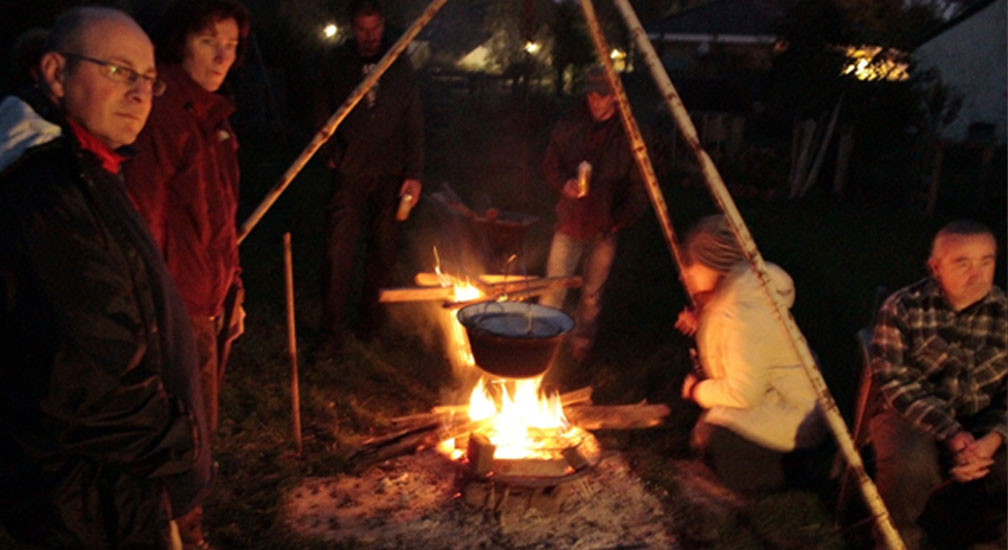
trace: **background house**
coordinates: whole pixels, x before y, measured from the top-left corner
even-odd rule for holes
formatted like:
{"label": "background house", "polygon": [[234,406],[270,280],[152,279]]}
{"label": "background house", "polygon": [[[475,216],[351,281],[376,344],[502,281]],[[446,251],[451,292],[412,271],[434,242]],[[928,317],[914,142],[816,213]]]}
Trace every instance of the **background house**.
{"label": "background house", "polygon": [[648,23],[645,30],[668,70],[672,72],[697,72],[712,75],[728,72],[768,70],[774,47],[777,41],[776,22],[781,13],[771,0],[716,0],[693,8],[684,10]]}
{"label": "background house", "polygon": [[925,40],[913,53],[917,72],[936,69],[943,84],[962,96],[962,104],[957,117],[941,131],[943,140],[962,141],[969,139],[992,140],[1004,144],[1006,137],[1006,84],[1008,77],[1006,66],[1006,0],[981,0],[950,21]]}

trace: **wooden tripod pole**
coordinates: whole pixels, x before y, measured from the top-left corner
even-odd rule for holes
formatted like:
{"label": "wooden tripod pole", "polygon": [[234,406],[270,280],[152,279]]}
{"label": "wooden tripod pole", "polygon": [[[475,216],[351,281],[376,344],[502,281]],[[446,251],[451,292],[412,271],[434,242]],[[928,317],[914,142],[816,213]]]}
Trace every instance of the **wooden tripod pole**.
{"label": "wooden tripod pole", "polygon": [[682,271],[684,262],[681,250],[668,214],[668,209],[647,152],[647,148],[637,123],[632,114],[628,100],[619,78],[615,72],[610,59],[608,47],[590,0],[581,0],[581,5],[586,17],[595,44],[599,59],[604,68],[610,87],[614,94],[619,112],[636,161],[665,240],[679,270],[681,281],[691,304],[696,307],[696,297]]}
{"label": "wooden tripod pole", "polygon": [[[819,405],[830,428],[849,465],[855,472],[864,499],[876,520],[878,529],[890,550],[904,550],[905,546],[893,526],[891,518],[874,484],[865,471],[861,458],[854,445],[845,423],[823,379],[806,341],[787,308],[775,291],[765,264],[732,198],[711,159],[701,146],[696,130],[679,96],[627,0],[614,0],[639,48],[686,142],[698,161],[710,192],[727,219],[736,239],[759,277],[765,292],[802,363],[805,372],[816,391]],[[582,0],[583,5],[591,0]]]}
{"label": "wooden tripod pole", "polygon": [[300,416],[297,346],[296,339],[292,260],[291,247],[291,236],[289,232],[283,234],[283,249],[285,285],[288,345],[290,363],[291,383],[292,428],[297,454],[301,454],[303,449]]}
{"label": "wooden tripod pole", "polygon": [[241,226],[237,238],[239,244],[245,239],[252,228],[256,225],[318,149],[329,139],[348,114],[375,84],[383,74],[406,48],[413,39],[448,0],[433,0],[426,9],[391,47],[379,61],[373,70],[364,78],[308,144],[266,196]]}

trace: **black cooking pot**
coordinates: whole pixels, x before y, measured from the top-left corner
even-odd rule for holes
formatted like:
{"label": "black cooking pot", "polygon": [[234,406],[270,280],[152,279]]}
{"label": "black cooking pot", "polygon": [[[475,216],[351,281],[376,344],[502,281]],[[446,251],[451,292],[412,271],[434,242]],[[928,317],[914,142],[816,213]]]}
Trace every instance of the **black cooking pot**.
{"label": "black cooking pot", "polygon": [[489,301],[470,305],[460,309],[457,314],[458,320],[466,329],[473,355],[477,366],[488,373],[497,377],[518,379],[539,376],[550,367],[564,338],[574,326],[574,319],[559,309],[525,302]]}

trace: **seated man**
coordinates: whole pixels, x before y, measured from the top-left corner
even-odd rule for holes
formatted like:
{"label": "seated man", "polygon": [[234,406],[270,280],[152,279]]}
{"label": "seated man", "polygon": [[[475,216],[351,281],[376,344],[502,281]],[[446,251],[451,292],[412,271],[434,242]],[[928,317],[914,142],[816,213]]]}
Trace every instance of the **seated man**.
{"label": "seated man", "polygon": [[1006,470],[1005,454],[1006,426],[1006,352],[1008,336],[1008,300],[1001,290],[993,285],[996,251],[995,239],[989,229],[972,221],[955,221],[936,234],[928,264],[932,275],[891,295],[881,308],[872,341],[872,373],[883,402],[868,426],[877,456],[877,486],[908,549],[920,548],[925,534],[922,515],[941,519],[941,527],[927,530],[932,543],[958,548],[1005,536]]}

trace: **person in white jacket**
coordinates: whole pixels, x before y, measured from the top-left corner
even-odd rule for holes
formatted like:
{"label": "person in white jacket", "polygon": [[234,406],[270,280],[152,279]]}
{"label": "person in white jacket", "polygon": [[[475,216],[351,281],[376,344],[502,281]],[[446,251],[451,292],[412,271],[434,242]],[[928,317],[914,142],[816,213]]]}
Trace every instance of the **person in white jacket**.
{"label": "person in white jacket", "polygon": [[[683,383],[682,395],[705,410],[693,430],[692,443],[726,486],[737,491],[755,492],[780,488],[791,478],[790,474],[806,470],[790,463],[796,456],[795,450],[812,448],[821,441],[824,431],[817,407],[816,395],[757,275],[745,257],[723,216],[717,215],[701,219],[687,237],[684,248],[685,264],[682,274],[696,297],[696,310],[686,308],[680,315],[675,327],[686,335],[695,336],[704,378],[690,373]],[[794,285],[789,275],[777,265],[767,263],[774,289],[789,307],[794,303]]]}

